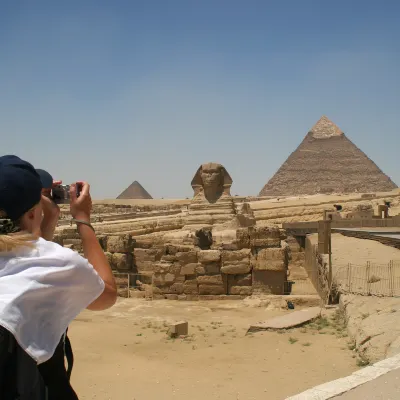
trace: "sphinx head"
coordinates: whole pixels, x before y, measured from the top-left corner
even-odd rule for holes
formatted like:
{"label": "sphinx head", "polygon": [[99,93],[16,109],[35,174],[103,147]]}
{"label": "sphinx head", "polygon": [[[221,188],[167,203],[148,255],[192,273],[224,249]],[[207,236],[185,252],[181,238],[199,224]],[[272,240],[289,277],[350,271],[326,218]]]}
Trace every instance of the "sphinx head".
{"label": "sphinx head", "polygon": [[215,163],[207,163],[201,165],[197,171],[191,183],[195,197],[202,189],[206,198],[210,203],[214,203],[220,198],[223,193],[230,195],[230,188],[232,184],[232,180],[226,169],[221,164]]}

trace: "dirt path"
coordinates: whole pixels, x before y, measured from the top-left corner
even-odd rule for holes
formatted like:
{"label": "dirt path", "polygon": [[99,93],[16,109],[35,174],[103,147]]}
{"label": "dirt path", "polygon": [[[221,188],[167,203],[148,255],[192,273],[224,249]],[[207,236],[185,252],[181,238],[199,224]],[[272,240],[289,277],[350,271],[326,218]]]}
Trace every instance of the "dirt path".
{"label": "dirt path", "polygon": [[[245,307],[243,302],[220,301],[204,302],[147,301],[131,299],[123,299],[114,308],[105,312],[94,313],[85,311],[71,324],[70,335],[76,358],[73,374],[73,384],[82,400],[94,399],[99,400],[148,400],[152,399],[175,400],[233,399],[248,400],[257,399],[279,400],[318,384],[347,375],[358,368],[352,352],[347,349],[347,337],[336,337],[333,330],[304,328],[285,333],[267,332],[244,336],[250,323],[262,321],[290,311],[273,310],[257,307]],[[185,339],[168,340],[165,332],[169,323],[184,319],[189,321],[189,337]]]}

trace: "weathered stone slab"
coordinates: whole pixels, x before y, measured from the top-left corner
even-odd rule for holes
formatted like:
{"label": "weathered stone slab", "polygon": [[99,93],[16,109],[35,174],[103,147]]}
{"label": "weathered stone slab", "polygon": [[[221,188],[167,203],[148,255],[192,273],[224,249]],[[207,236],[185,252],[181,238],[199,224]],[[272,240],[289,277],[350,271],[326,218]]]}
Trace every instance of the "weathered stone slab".
{"label": "weathered stone slab", "polygon": [[280,247],[281,236],[280,231],[278,227],[261,227],[263,226],[257,227],[250,229],[250,243],[251,247],[267,247],[265,248],[274,247]]}
{"label": "weathered stone slab", "polygon": [[285,315],[272,318],[263,323],[251,325],[248,332],[253,332],[263,330],[274,330],[287,329],[295,327],[302,325],[319,317],[321,313],[321,307],[312,307],[307,309],[291,312]]}
{"label": "weathered stone slab", "polygon": [[271,271],[265,270],[259,271],[253,269],[252,274],[252,281],[253,293],[262,294],[266,294],[283,295],[284,293],[286,277],[287,274],[286,271]]}
{"label": "weathered stone slab", "polygon": [[221,256],[221,252],[217,250],[202,250],[197,253],[198,259],[199,262],[204,264],[221,261],[220,260]]}
{"label": "weathered stone slab", "polygon": [[249,229],[247,228],[238,228],[236,232],[236,241],[238,249],[249,248],[250,246],[250,238]]}
{"label": "weathered stone slab", "polygon": [[196,268],[196,272],[198,275],[211,274],[219,274],[221,269],[221,265],[220,262],[213,262],[215,263],[203,264],[198,264],[198,267]]}
{"label": "weathered stone slab", "polygon": [[133,251],[133,241],[131,235],[125,234],[127,235],[109,235],[107,238],[107,251],[113,253],[128,253]]}
{"label": "weathered stone slab", "polygon": [[166,289],[166,293],[169,294],[176,294],[178,295],[183,294],[184,288],[184,283],[174,283]]}
{"label": "weathered stone slab", "polygon": [[224,286],[216,285],[205,284],[201,284],[200,286],[199,284],[199,294],[202,295],[218,295],[225,294],[225,290]]}
{"label": "weathered stone slab", "polygon": [[233,286],[229,289],[229,293],[232,295],[244,295],[248,296],[252,294],[252,286]]}
{"label": "weathered stone slab", "polygon": [[197,277],[197,281],[199,285],[203,284],[210,285],[222,285],[223,283],[222,277],[219,273],[218,275],[205,275],[199,276]]}
{"label": "weathered stone slab", "polygon": [[235,276],[234,275],[233,286],[251,286],[252,284],[252,274],[244,274]]}
{"label": "weathered stone slab", "polygon": [[176,276],[173,274],[169,273],[163,274],[159,273],[155,273],[153,276],[153,283],[155,286],[159,286],[170,285],[173,283],[174,283]]}
{"label": "weathered stone slab", "polygon": [[224,264],[221,268],[221,273],[226,274],[236,275],[239,274],[245,274],[251,271],[250,261],[246,264],[244,263],[228,264]]}
{"label": "weathered stone slab", "polygon": [[222,254],[222,260],[223,264],[227,263],[231,264],[232,261],[236,261],[249,260],[251,252],[251,250],[249,249],[240,249],[242,250],[230,251],[223,251]]}
{"label": "weathered stone slab", "polygon": [[132,261],[133,259],[131,254],[119,253],[113,253],[111,257],[111,264],[113,269],[127,271],[132,269]]}
{"label": "weathered stone slab", "polygon": [[195,251],[190,251],[186,252],[177,252],[176,254],[176,258],[177,260],[181,265],[182,266],[186,264],[195,263],[197,263],[197,252]]}
{"label": "weathered stone slab", "polygon": [[197,263],[190,263],[185,265],[184,264],[181,268],[180,273],[182,275],[195,275],[196,273],[196,269],[201,265]]}
{"label": "weathered stone slab", "polygon": [[184,321],[182,321],[171,325],[169,328],[168,333],[169,336],[175,338],[173,337],[186,336],[188,335],[188,322]]}
{"label": "weathered stone slab", "polygon": [[282,271],[286,270],[288,265],[288,261],[286,248],[268,248],[260,250],[258,253],[256,261],[254,265],[254,270]]}
{"label": "weathered stone slab", "polygon": [[199,293],[198,290],[198,286],[196,278],[191,280],[186,280],[184,283],[183,289],[183,293],[189,295],[196,295]]}

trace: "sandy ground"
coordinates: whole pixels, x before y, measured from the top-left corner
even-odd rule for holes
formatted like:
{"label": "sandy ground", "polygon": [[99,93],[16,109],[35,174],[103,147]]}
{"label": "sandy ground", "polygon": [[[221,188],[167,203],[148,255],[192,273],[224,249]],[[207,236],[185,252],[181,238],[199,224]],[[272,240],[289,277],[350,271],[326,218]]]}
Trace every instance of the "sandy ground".
{"label": "sandy ground", "polygon": [[332,251],[333,255],[332,257],[333,265],[341,266],[350,263],[357,265],[365,265],[367,261],[379,264],[387,264],[392,260],[398,260],[400,263],[400,250],[389,246],[384,245],[376,241],[347,237],[340,234],[332,234]]}
{"label": "sandy ground", "polygon": [[[75,355],[75,362],[72,378],[73,384],[81,399],[112,400],[132,399],[139,400],[162,399],[187,400],[221,399],[248,400],[257,399],[280,400],[318,384],[347,375],[358,369],[354,353],[348,349],[348,339],[342,328],[315,324],[282,333],[272,332],[260,332],[245,336],[247,329],[251,323],[264,321],[270,317],[290,312],[286,310],[268,310],[261,307],[247,306],[250,302],[217,301],[205,302],[149,301],[135,299],[122,299],[110,310],[96,313],[85,311],[70,326],[70,335]],[[169,324],[181,320],[189,320],[189,336],[184,339],[169,339],[166,332]]]}

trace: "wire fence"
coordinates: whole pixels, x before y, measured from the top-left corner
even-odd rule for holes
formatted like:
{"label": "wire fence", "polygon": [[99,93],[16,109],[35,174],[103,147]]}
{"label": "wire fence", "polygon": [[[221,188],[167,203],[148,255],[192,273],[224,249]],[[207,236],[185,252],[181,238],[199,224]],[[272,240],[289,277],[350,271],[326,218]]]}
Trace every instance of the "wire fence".
{"label": "wire fence", "polygon": [[350,263],[337,269],[334,275],[334,284],[338,292],[343,293],[392,297],[400,297],[400,261],[393,260],[386,264],[380,264],[369,262],[363,265],[359,265]]}
{"label": "wire fence", "polygon": [[120,273],[114,272],[114,275],[118,291],[119,296],[128,298],[133,297],[132,294],[136,292],[136,293],[141,292],[143,293],[143,297],[148,298],[152,298],[153,291],[152,290],[152,276],[150,275],[134,273]]}
{"label": "wire fence", "polygon": [[392,260],[386,264],[382,264],[368,261],[362,264],[349,263],[345,265],[332,265],[332,287],[329,286],[329,256],[318,253],[317,246],[308,242],[306,245],[306,254],[305,267],[307,274],[315,289],[322,298],[328,298],[329,295],[336,296],[342,293],[375,296],[400,297],[400,260]]}

